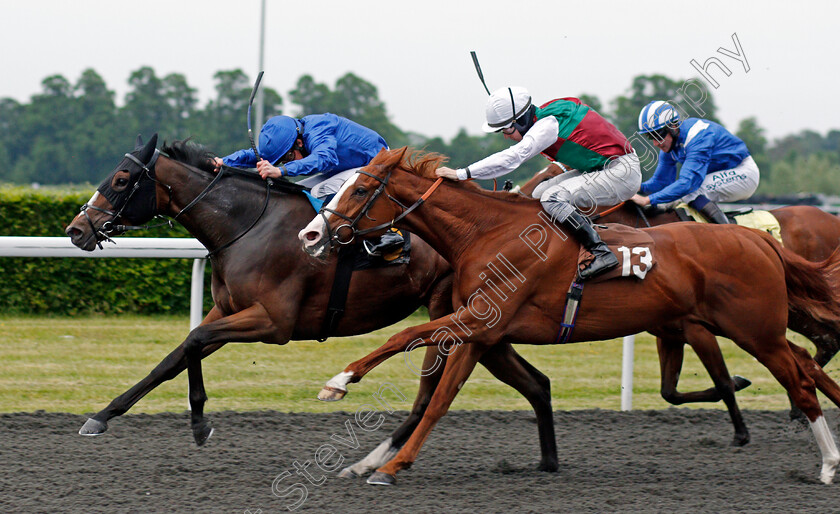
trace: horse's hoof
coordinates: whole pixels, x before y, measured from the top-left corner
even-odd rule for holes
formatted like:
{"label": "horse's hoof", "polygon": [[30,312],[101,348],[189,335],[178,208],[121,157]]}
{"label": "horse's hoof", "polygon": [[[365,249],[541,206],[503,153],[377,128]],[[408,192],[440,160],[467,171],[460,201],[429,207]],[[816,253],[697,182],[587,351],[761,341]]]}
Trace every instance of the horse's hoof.
{"label": "horse's hoof", "polygon": [[739,391],[744,389],[750,386],[752,382],[749,380],[741,376],[736,375],[733,377],[734,387],[734,391]]}
{"label": "horse's hoof", "polygon": [[559,469],[559,465],[557,461],[541,461],[537,468],[538,471],[547,472],[555,472]]}
{"label": "horse's hoof", "polygon": [[833,480],[834,472],[830,472],[822,471],[820,475],[820,481],[825,484],[831,484]]}
{"label": "horse's hoof", "polygon": [[744,446],[750,442],[750,437],[748,433],[744,434],[736,434],[731,442],[731,446],[735,447],[739,447]]}
{"label": "horse's hoof", "polygon": [[101,422],[90,417],[81,428],[79,431],[79,434],[85,436],[95,436],[103,434],[107,429],[107,422]]}
{"label": "horse's hoof", "polygon": [[354,471],[349,467],[347,467],[340,471],[337,476],[341,478],[350,478],[354,479],[360,477],[360,475]]}
{"label": "horse's hoof", "polygon": [[210,438],[214,432],[214,428],[210,424],[205,422],[201,422],[200,424],[193,427],[193,432],[194,438],[196,443],[199,447],[204,445]]}
{"label": "horse's hoof", "polygon": [[392,475],[382,472],[376,471],[367,479],[367,483],[373,485],[384,485],[388,486],[396,484],[396,477]]}
{"label": "horse's hoof", "polygon": [[329,386],[324,386],[324,388],[319,392],[318,397],[319,400],[327,402],[338,401],[342,399],[347,394],[347,390],[341,390],[337,388]]}

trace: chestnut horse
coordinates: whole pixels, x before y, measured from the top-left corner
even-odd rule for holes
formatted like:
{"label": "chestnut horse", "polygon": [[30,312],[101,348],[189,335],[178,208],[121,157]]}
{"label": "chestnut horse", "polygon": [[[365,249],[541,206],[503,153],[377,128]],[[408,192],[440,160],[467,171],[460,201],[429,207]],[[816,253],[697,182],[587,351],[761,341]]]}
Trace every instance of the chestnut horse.
{"label": "chestnut horse", "polygon": [[[539,203],[515,194],[486,192],[471,184],[432,181],[443,156],[423,156],[404,150],[383,151],[353,178],[348,180],[320,217],[316,217],[298,236],[312,254],[322,253],[328,243],[348,243],[358,236],[374,236],[392,225],[420,235],[451,264],[454,271],[453,298],[455,314],[400,332],[379,349],[351,364],[329,381],[318,397],[324,400],[342,399],[350,382],[357,382],[382,361],[407,349],[438,344],[449,350],[444,373],[422,420],[398,454],[369,478],[368,483],[394,484],[397,471],[410,467],[435,424],[446,412],[481,356],[503,341],[530,344],[556,344],[563,317],[566,290],[577,274],[580,246],[545,216]],[[643,331],[692,345],[716,344],[715,335],[728,337],[767,367],[809,419],[822,456],[821,481],[832,482],[840,456],[814,391],[816,387],[840,406],[840,388],[805,352],[785,339],[788,307],[817,320],[840,322],[840,251],[823,263],[811,263],[783,248],[770,235],[743,227],[677,223],[645,230],[652,244],[632,249],[642,257],[641,264],[623,266],[632,277],[588,283],[570,342],[603,340]],[[556,234],[541,240],[538,248],[521,237],[540,224],[545,234]]]}
{"label": "chestnut horse", "polygon": [[[778,221],[783,242],[786,248],[812,262],[818,262],[827,258],[840,244],[840,219],[814,206],[787,206],[767,211]],[[661,395],[672,404],[718,401],[722,398],[715,388],[699,392],[682,393],[676,390],[683,362],[683,344],[657,338],[657,347],[661,368]],[[824,368],[840,348],[840,326],[819,322],[794,311],[789,311],[788,328],[808,338],[817,348],[813,359]],[[639,228],[683,221],[674,210],[661,211],[651,210],[641,212],[633,203],[627,202],[615,208],[609,208],[591,217],[599,222],[618,223]],[[725,363],[719,349],[710,348],[706,350],[715,357],[704,362],[715,383],[720,383],[727,387],[732,383],[736,392],[750,383],[741,377],[735,377],[735,381],[729,381]],[[749,441],[748,428],[742,423],[735,422],[736,434],[732,444],[745,444]],[[790,418],[805,421],[805,415],[791,402]],[[741,419],[736,403],[732,402],[728,407],[733,420]]]}
{"label": "chestnut horse", "polygon": [[[705,348],[699,355],[717,387],[702,391],[682,393],[677,388],[684,358],[683,343],[656,338],[661,370],[661,395],[668,402],[676,405],[698,402],[715,402],[725,398],[731,398],[727,403],[735,430],[733,445],[743,445],[749,442],[749,434],[733,396],[722,397],[719,391],[720,387],[728,389],[733,393],[748,386],[750,382],[742,377],[730,377],[719,348],[715,344]],[[788,249],[810,261],[817,262],[824,260],[840,245],[840,218],[812,206],[790,206],[774,209],[769,211],[778,221],[783,242]],[[821,367],[825,367],[840,348],[840,326],[830,325],[811,319],[798,312],[789,311],[788,328],[810,339],[817,349],[814,359]],[[617,206],[600,208],[590,218],[600,223],[618,223],[638,228],[642,228],[683,221],[673,209],[665,211],[653,209],[642,210],[630,201]],[[530,196],[539,183],[563,173],[563,169],[555,164],[551,164],[535,175],[520,188],[520,193]],[[790,418],[805,421],[805,415],[791,402]]]}
{"label": "chestnut horse", "polygon": [[[335,257],[318,263],[301,251],[296,234],[312,218],[313,210],[303,194],[272,190],[256,173],[227,168],[218,175],[212,173],[211,155],[196,144],[175,143],[158,156],[156,135],[145,145],[139,142],[106,179],[65,231],[77,247],[92,252],[100,241],[125,229],[115,224],[140,225],[159,213],[176,219],[210,251],[212,262],[212,289],[214,305],[201,324],[145,378],[87,421],[79,434],[95,436],[106,431],[108,420],[124,413],[151,390],[188,368],[193,436],[201,446],[213,431],[202,414],[206,397],[201,372],[201,360],[229,342],[262,342],[282,345],[292,340],[311,340],[319,337],[336,267]],[[418,237],[413,239],[409,264],[356,271],[351,279],[345,313],[333,335],[344,336],[365,333],[391,325],[426,305],[433,319],[451,313],[451,270],[448,264]],[[490,372],[522,393],[536,410],[541,450],[540,470],[557,470],[557,459],[548,379],[506,344],[487,354],[481,361]],[[419,420],[444,369],[440,365],[438,372],[425,374],[410,416],[369,459],[344,472],[351,475],[375,468],[402,445]],[[424,370],[445,357],[436,349],[426,354]]]}

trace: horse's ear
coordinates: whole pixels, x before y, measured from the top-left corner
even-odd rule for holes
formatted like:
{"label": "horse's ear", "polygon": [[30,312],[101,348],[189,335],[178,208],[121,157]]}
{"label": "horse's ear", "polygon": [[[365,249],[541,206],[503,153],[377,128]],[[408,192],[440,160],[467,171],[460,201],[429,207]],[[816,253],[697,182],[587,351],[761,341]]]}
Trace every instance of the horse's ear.
{"label": "horse's ear", "polygon": [[140,152],[138,157],[142,162],[147,163],[152,157],[156,148],[158,136],[156,132],[145,145]]}
{"label": "horse's ear", "polygon": [[135,142],[135,149],[139,149],[143,147],[144,143],[143,142],[142,135],[138,134],[138,135]]}

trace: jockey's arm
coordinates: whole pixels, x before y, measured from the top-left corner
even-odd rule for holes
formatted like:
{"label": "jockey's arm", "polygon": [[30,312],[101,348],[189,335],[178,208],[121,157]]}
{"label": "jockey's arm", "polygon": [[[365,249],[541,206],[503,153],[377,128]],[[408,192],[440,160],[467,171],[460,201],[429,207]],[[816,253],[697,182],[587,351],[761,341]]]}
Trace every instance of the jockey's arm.
{"label": "jockey's arm", "polygon": [[300,160],[293,161],[286,164],[286,171],[284,175],[292,176],[307,175],[324,172],[335,168],[339,163],[337,152],[337,139],[331,134],[325,135],[305,141],[306,147],[311,153]]}
{"label": "jockey's arm", "polygon": [[559,125],[555,117],[548,117],[537,121],[518,143],[504,150],[491,155],[464,168],[454,170],[458,180],[464,180],[469,178],[490,179],[504,175],[513,171],[526,161],[537,155],[557,141]]}

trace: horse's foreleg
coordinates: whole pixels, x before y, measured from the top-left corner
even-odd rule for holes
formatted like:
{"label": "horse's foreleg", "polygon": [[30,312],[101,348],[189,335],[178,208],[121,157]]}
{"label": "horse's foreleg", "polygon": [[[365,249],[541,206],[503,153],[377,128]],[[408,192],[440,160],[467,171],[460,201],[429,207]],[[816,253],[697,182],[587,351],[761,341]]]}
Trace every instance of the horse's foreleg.
{"label": "horse's foreleg", "polygon": [[234,341],[239,342],[254,342],[267,339],[275,329],[266,311],[259,303],[233,315],[221,318],[210,323],[199,326],[191,332],[183,343],[187,364],[189,388],[189,399],[191,410],[191,422],[194,438],[199,446],[203,445],[212,434],[213,429],[203,416],[203,408],[207,399],[202,376],[201,355],[202,349],[209,345]]}
{"label": "horse's foreleg", "polygon": [[422,368],[427,370],[436,369],[431,373],[421,374],[419,389],[411,411],[407,419],[384,441],[360,461],[343,469],[339,474],[340,477],[349,478],[354,478],[376,469],[392,459],[412,434],[422,418],[443,373],[442,363],[445,362],[446,356],[438,347],[427,347]]}
{"label": "horse's foreleg", "polygon": [[456,395],[471,373],[482,354],[486,351],[486,346],[473,343],[460,346],[448,357],[441,380],[423,417],[413,434],[395,457],[371,475],[367,482],[371,484],[384,485],[393,485],[396,480],[396,474],[399,470],[407,468],[415,461],[420,449],[438,420],[447,412]]}
{"label": "horse's foreleg", "polygon": [[504,342],[494,346],[481,357],[480,362],[498,379],[520,392],[530,403],[536,414],[541,453],[541,460],[537,470],[554,472],[558,469],[558,463],[550,388],[550,380],[518,354],[510,344]]}
{"label": "horse's foreleg", "polygon": [[[79,434],[89,436],[100,435],[108,429],[107,422],[114,417],[122,415],[147,394],[163,382],[173,379],[186,368],[186,361],[183,342],[166,357],[142,380],[127,391],[111,401],[107,407],[88,419],[80,430]],[[214,306],[201,323],[206,324],[222,317],[218,309]],[[222,347],[224,343],[205,346],[200,355],[204,358]]]}
{"label": "horse's foreleg", "polygon": [[[371,370],[392,356],[401,352],[406,352],[407,364],[413,368],[409,361],[408,352],[413,349],[427,346],[438,345],[450,347],[460,345],[462,341],[449,326],[452,322],[449,317],[443,317],[425,324],[414,327],[410,327],[394,335],[383,345],[366,356],[348,365],[343,372],[330,379],[318,395],[318,399],[325,401],[336,401],[341,399],[347,394],[347,383],[358,382]],[[434,373],[435,369],[425,368],[417,371],[422,376],[429,373]],[[440,328],[447,328],[447,331],[435,339],[431,337]]]}
{"label": "horse's foreleg", "polygon": [[686,327],[685,333],[686,337],[711,377],[719,398],[723,400],[727,407],[735,431],[732,446],[742,446],[748,443],[750,439],[748,431],[735,398],[735,389],[716,339],[714,335],[706,329],[698,325]]}

